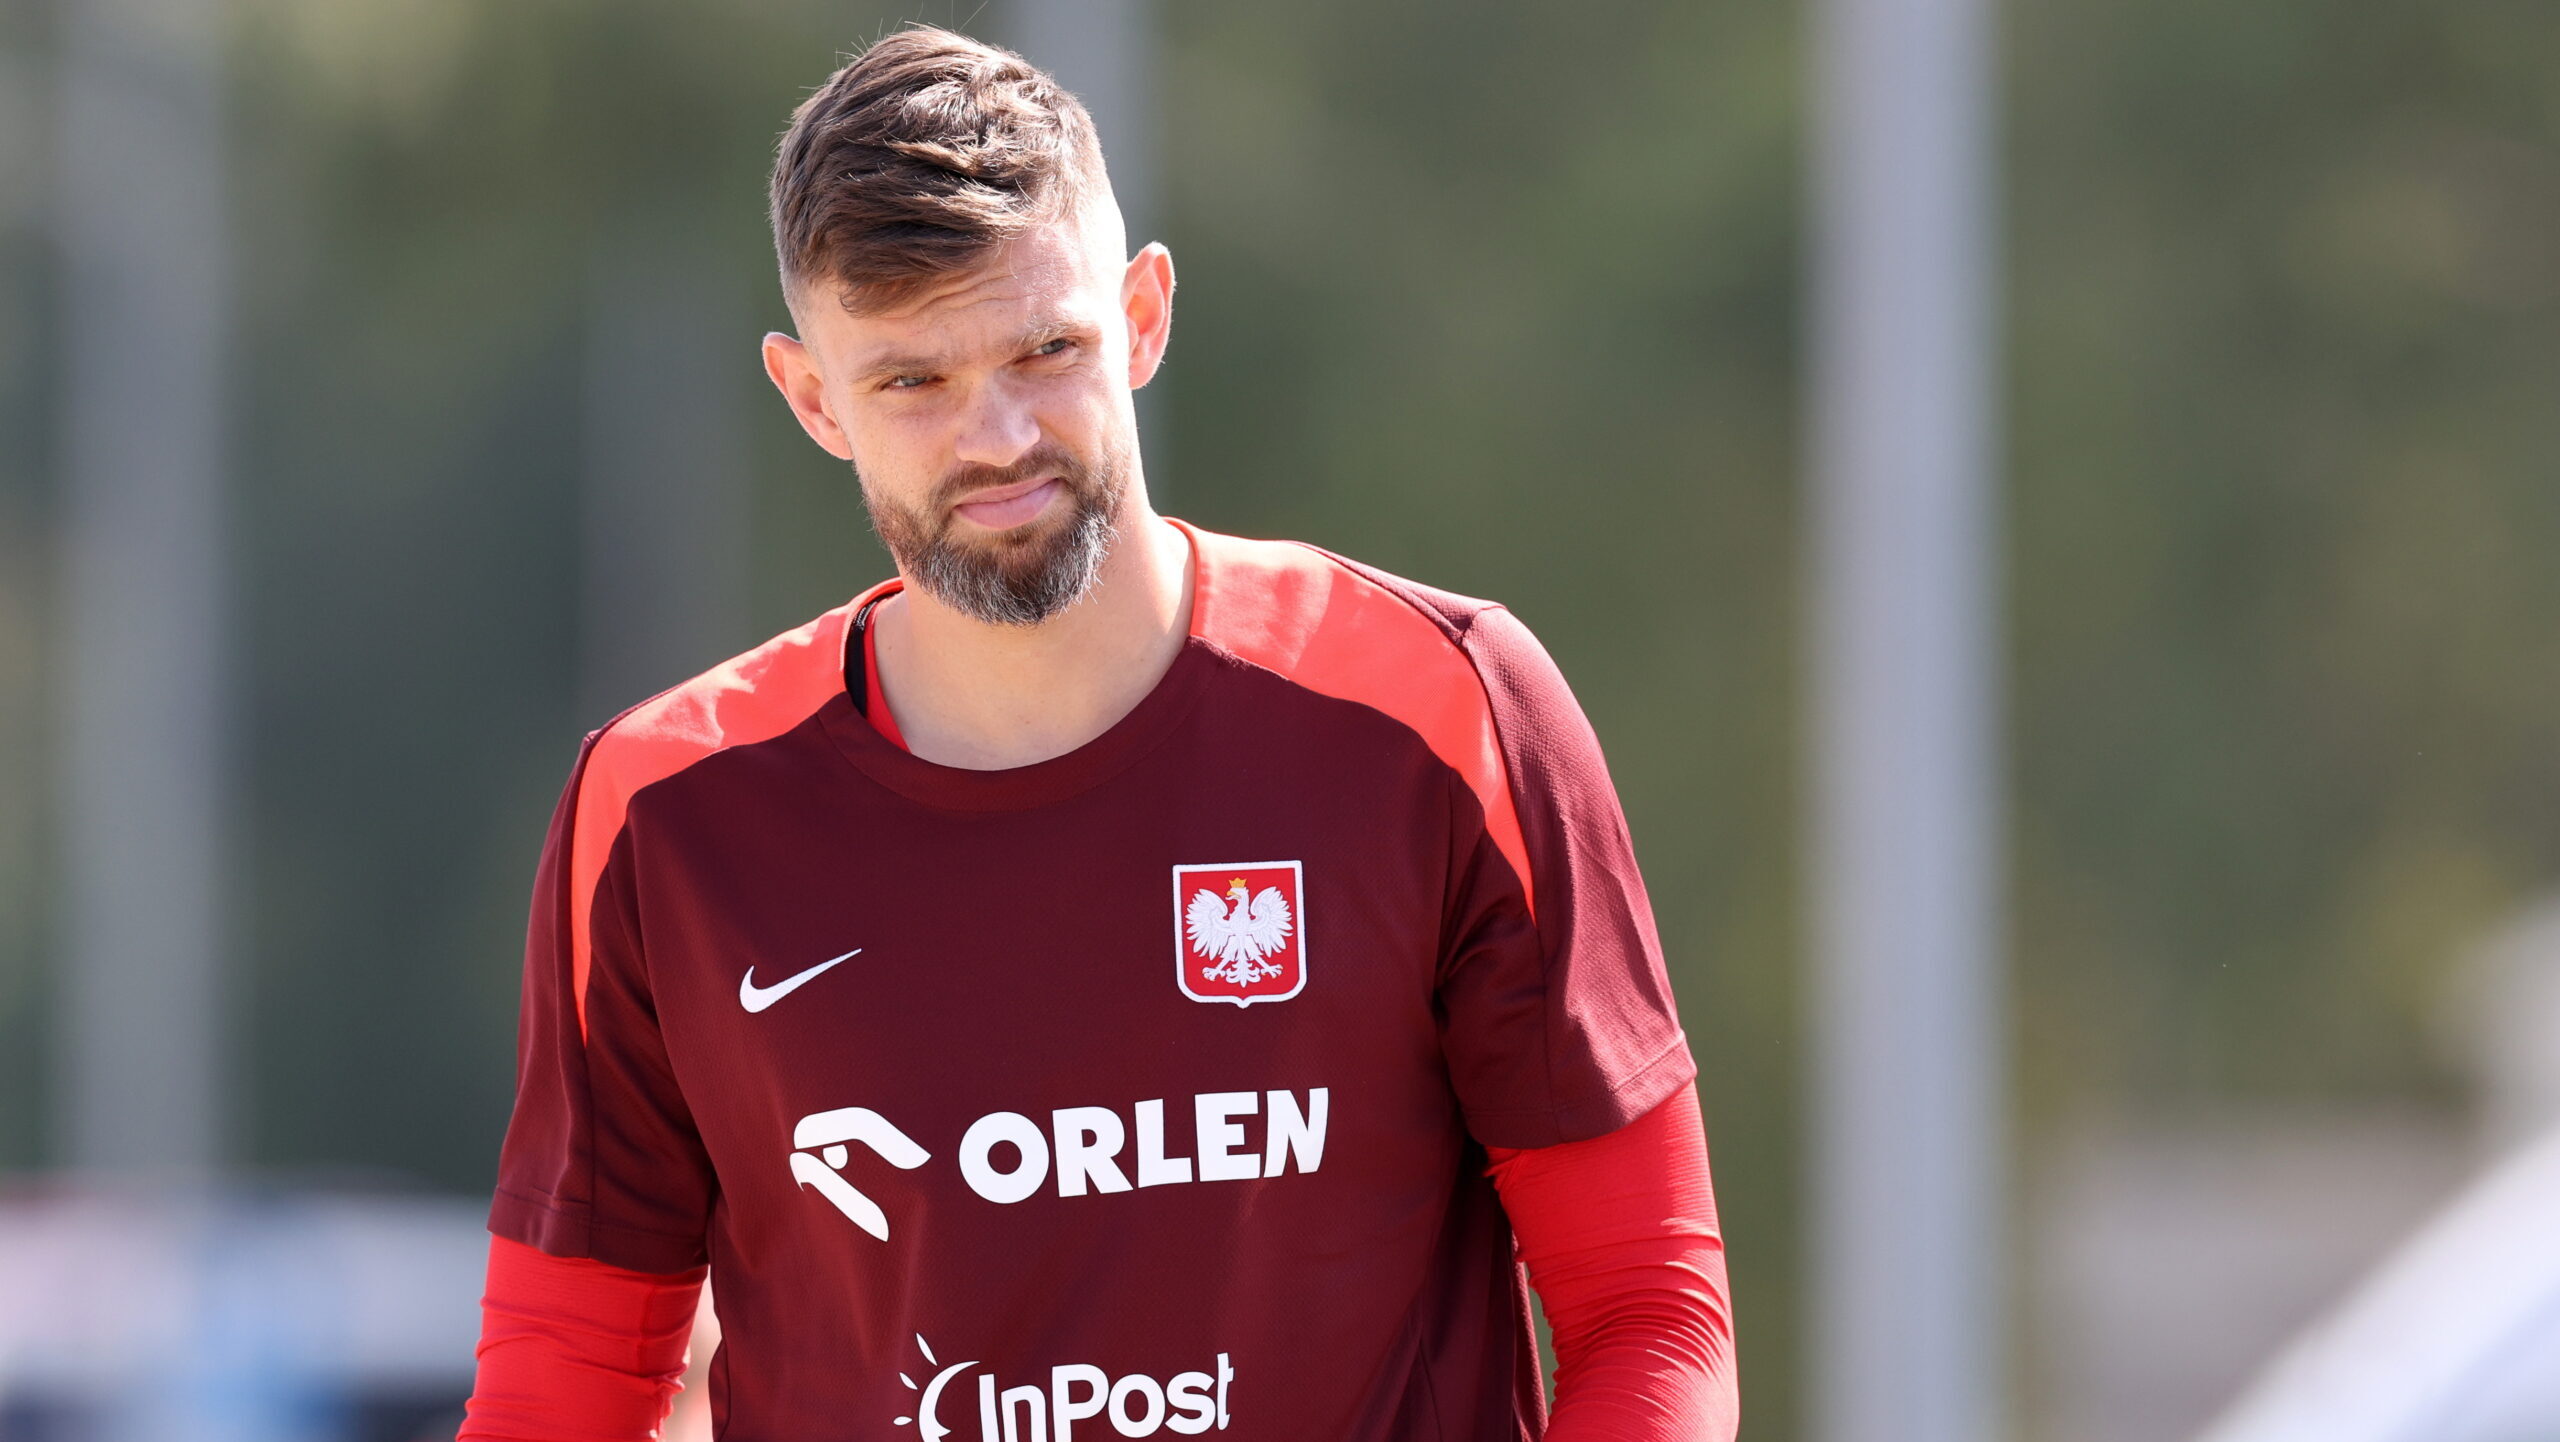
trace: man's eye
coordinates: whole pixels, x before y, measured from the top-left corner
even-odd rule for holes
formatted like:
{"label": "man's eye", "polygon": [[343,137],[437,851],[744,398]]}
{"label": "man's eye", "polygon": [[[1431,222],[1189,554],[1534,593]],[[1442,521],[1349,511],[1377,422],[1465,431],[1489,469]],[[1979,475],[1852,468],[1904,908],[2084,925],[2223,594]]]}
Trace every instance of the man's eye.
{"label": "man's eye", "polygon": [[1073,344],[1072,340],[1064,338],[1050,340],[1031,353],[1036,356],[1047,356],[1061,353]]}
{"label": "man's eye", "polygon": [[929,377],[913,375],[891,377],[885,384],[885,388],[894,389],[912,389],[921,387],[929,382]]}

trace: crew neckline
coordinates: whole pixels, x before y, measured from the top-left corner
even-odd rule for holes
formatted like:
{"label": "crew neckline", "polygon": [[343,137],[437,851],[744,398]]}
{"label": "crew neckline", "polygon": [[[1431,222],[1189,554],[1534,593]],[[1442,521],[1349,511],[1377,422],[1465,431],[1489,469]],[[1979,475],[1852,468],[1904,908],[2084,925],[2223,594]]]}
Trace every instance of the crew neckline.
{"label": "crew neckline", "polygon": [[[860,607],[855,614],[855,627],[861,633],[862,673],[857,709],[884,738],[903,750],[909,750],[901,729],[887,701],[877,662],[877,630],[870,622],[870,613],[878,605],[876,599]],[[847,695],[853,695],[852,665],[849,658],[846,667]]]}
{"label": "crew neckline", "polygon": [[[1192,622],[1182,647],[1152,688],[1127,713],[1089,741],[1060,755],[1022,766],[987,770],[951,766],[926,760],[883,734],[848,694],[861,657],[838,656],[839,695],[819,713],[821,724],[848,761],[882,786],[921,804],[954,810],[989,811],[1030,809],[1069,798],[1115,777],[1163,740],[1188,712],[1217,660],[1200,639],[1200,620],[1211,562],[1198,532],[1187,523],[1166,516],[1190,545]],[[893,577],[855,599],[849,610],[856,614],[904,588],[903,578]],[[870,629],[846,626],[847,646]],[[872,697],[885,710],[885,690]]]}

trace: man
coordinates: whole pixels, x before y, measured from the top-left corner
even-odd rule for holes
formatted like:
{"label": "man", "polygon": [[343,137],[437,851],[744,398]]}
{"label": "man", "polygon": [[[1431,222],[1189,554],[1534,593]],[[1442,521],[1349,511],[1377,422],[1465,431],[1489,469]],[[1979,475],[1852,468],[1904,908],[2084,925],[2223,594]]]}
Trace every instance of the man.
{"label": "man", "polygon": [[[766,369],[813,440],[853,466],[898,575],[817,620],[629,711],[587,740],[541,864],[524,991],[519,1096],[502,1155],[479,1382],[463,1438],[639,1442],[662,1418],[706,1267],[724,1335],[709,1376],[718,1435],[733,1442],[902,1437],[1018,1442],[1221,1433],[1286,1442],[1729,1438],[1736,1411],[1724,1277],[1688,1056],[1620,813],[1591,733],[1550,661],[1510,615],[1297,545],[1232,539],[1155,516],[1146,500],[1131,399],[1165,352],[1174,275],[1161,244],[1128,254],[1090,118],[1018,56],[919,27],[878,43],[799,107],[772,178],[774,235],[798,335],[765,338]],[[1550,1423],[1533,1349],[1522,1263],[1552,1318],[1562,1368]]]}

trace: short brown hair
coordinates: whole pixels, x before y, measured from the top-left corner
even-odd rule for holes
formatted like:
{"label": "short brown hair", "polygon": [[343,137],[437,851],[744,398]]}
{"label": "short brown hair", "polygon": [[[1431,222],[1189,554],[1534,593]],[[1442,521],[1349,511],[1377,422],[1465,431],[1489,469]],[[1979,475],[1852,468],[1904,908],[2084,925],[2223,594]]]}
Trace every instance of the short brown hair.
{"label": "short brown hair", "polygon": [[1047,74],[1012,52],[936,27],[915,25],[878,40],[799,105],[781,142],[770,184],[770,215],[785,294],[794,300],[828,282],[845,287],[844,304],[859,313],[891,308],[946,276],[975,268],[995,248],[1032,226],[1069,214],[1107,188],[1097,132],[1085,107]]}

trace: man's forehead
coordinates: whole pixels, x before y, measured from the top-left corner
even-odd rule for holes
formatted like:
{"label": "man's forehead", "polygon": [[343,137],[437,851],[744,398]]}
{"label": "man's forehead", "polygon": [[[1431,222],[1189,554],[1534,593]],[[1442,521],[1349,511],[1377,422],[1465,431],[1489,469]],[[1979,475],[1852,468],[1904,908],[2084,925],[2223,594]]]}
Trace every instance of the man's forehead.
{"label": "man's forehead", "polygon": [[1115,297],[1116,287],[1100,283],[1099,266],[1068,224],[1040,226],[996,249],[983,264],[940,281],[911,300],[884,311],[856,313],[831,305],[821,324],[835,332],[850,363],[858,368],[884,356],[943,351],[1004,342],[1035,331],[1092,324]]}
{"label": "man's forehead", "polygon": [[880,313],[880,319],[910,321],[998,306],[1018,306],[1074,289],[1086,279],[1077,247],[1059,243],[1056,226],[1042,226],[998,247],[982,265],[956,274],[927,288],[913,301]]}

